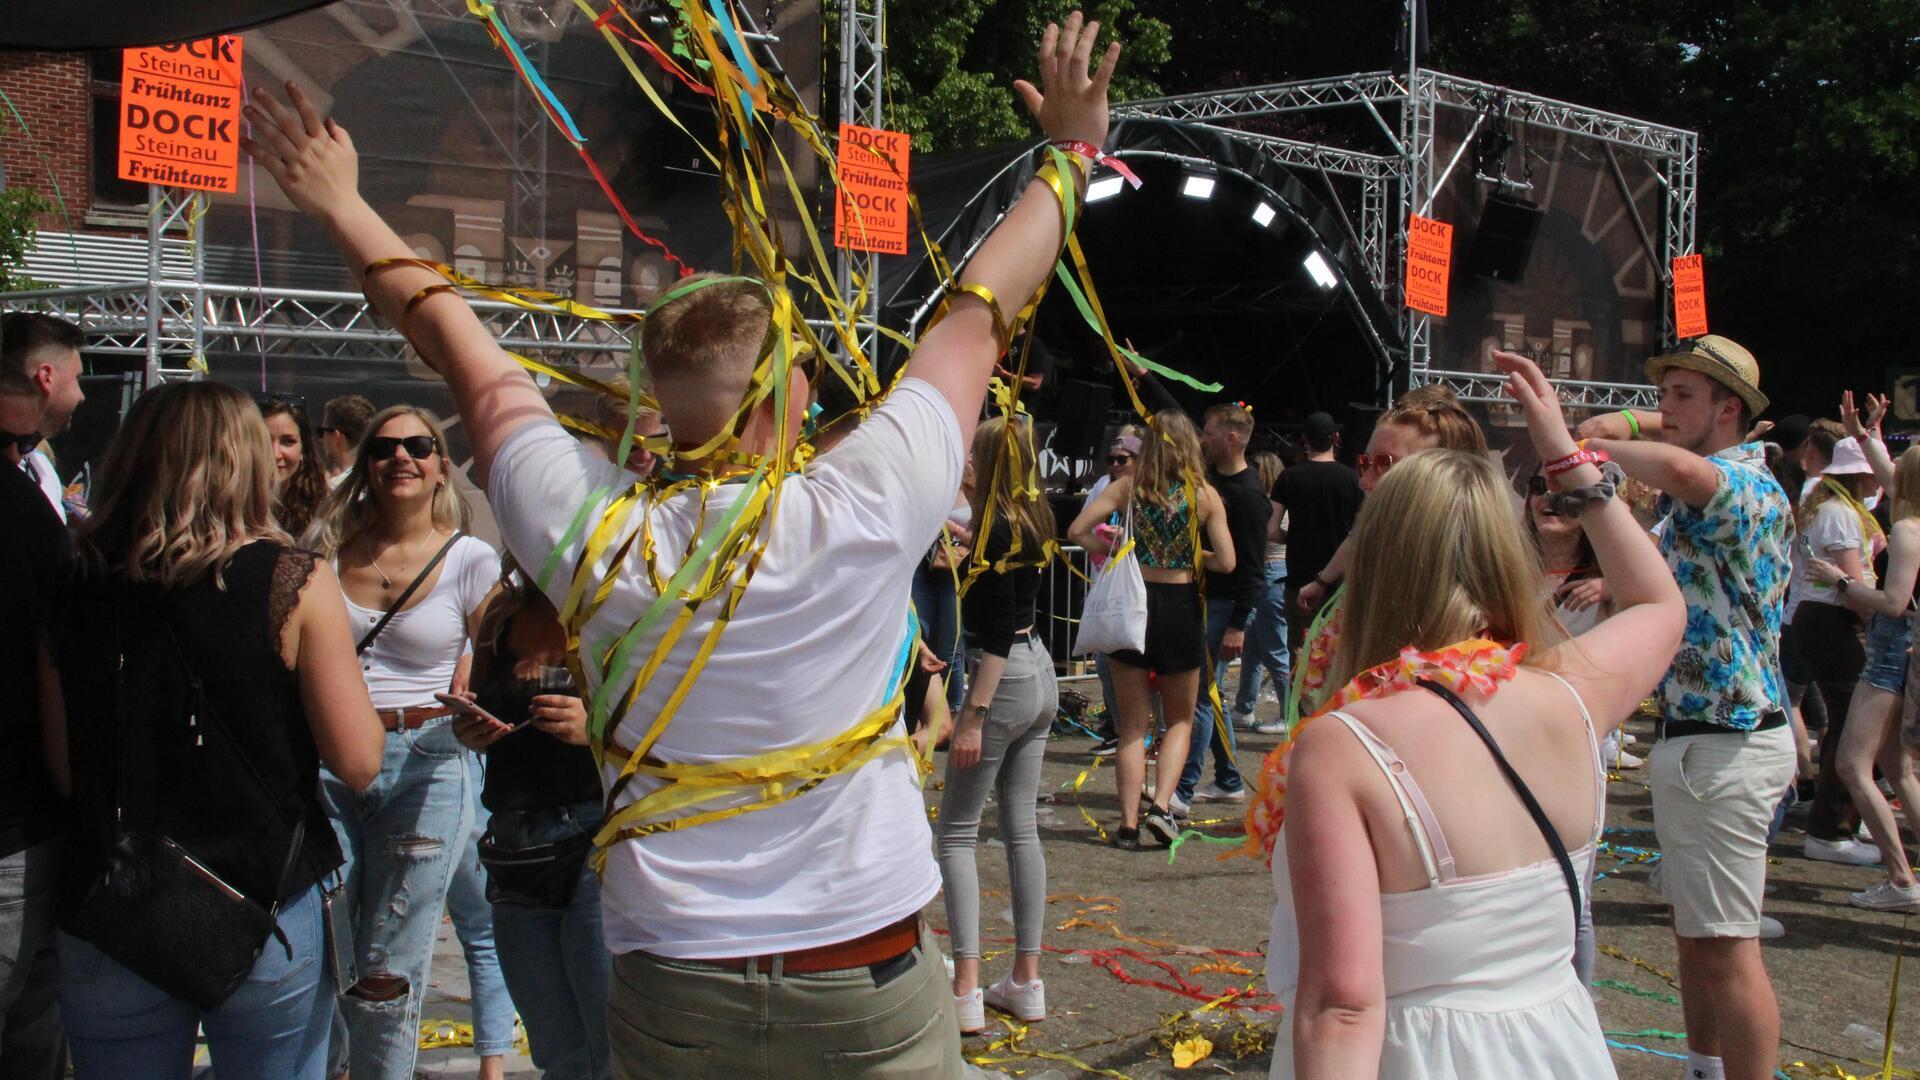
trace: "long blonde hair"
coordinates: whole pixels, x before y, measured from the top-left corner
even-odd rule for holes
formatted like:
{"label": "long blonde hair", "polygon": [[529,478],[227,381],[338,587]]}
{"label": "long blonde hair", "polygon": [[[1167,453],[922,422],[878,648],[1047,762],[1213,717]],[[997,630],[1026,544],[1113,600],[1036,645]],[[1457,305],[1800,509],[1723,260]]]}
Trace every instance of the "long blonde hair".
{"label": "long blonde hair", "polygon": [[1037,457],[1031,420],[1022,416],[1014,422],[1011,437],[1007,433],[1008,420],[1003,416],[994,416],[980,423],[973,438],[970,457],[976,481],[970,500],[975,523],[984,521],[984,511],[990,499],[995,522],[1004,522],[1018,530],[1022,546],[1031,553],[1056,536],[1056,521],[1049,502],[1037,483],[1030,487],[1028,481],[1036,478]]}
{"label": "long blonde hair", "polygon": [[1479,635],[1508,644],[1527,642],[1537,651],[1528,658],[1536,662],[1545,622],[1540,558],[1529,538],[1504,475],[1482,453],[1435,449],[1414,453],[1387,473],[1363,505],[1353,533],[1353,559],[1345,595],[1345,621],[1328,685],[1342,687],[1359,673],[1395,657],[1407,645],[1427,652]]}
{"label": "long blonde hair", "polygon": [[213,382],[178,382],[155,387],[135,400],[108,450],[94,481],[93,514],[81,527],[76,541],[83,568],[90,574],[119,573],[128,580],[172,589],[194,584],[210,573],[221,587],[223,566],[244,546],[264,538],[291,545],[292,541],[274,520],[272,485],[276,474],[269,433],[255,403],[239,389]]}
{"label": "long blonde hair", "polygon": [[1206,482],[1205,462],[1200,446],[1198,432],[1190,418],[1178,410],[1166,410],[1155,414],[1150,428],[1142,438],[1141,452],[1135,464],[1132,476],[1134,499],[1170,511],[1174,505],[1173,490],[1190,479],[1196,489]]}
{"label": "long blonde hair", "polygon": [[1892,500],[1891,520],[1898,521],[1911,516],[1920,515],[1920,445],[1915,445],[1904,451],[1896,461],[1893,488],[1889,495]]}
{"label": "long blonde hair", "polygon": [[[1874,478],[1870,472],[1848,474],[1816,475],[1811,489],[1801,502],[1796,518],[1796,524],[1802,532],[1810,527],[1824,504],[1836,498],[1834,491],[1825,481],[1830,479],[1836,481],[1858,500],[1864,498],[1863,489],[1870,488]],[[1902,460],[1908,456],[1903,453]],[[1896,485],[1899,478],[1896,474]]]}
{"label": "long blonde hair", "polygon": [[443,427],[433,413],[415,406],[397,405],[379,412],[369,422],[349,472],[322,504],[305,539],[308,545],[326,557],[334,555],[364,531],[379,512],[370,486],[371,442],[387,423],[400,416],[411,416],[422,423],[435,440],[444,479],[433,494],[432,519],[436,529],[465,531],[470,525],[470,509],[464,497],[456,490],[446,436]]}

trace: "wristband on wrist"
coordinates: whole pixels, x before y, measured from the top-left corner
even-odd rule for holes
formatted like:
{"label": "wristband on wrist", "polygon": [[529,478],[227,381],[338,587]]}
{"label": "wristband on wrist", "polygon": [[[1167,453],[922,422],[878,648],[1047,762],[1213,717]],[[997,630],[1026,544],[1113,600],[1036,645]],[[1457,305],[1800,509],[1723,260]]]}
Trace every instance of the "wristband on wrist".
{"label": "wristband on wrist", "polygon": [[1591,464],[1598,466],[1610,460],[1603,449],[1595,448],[1579,448],[1573,453],[1555,461],[1546,464],[1543,468],[1544,475],[1550,480],[1583,464]]}
{"label": "wristband on wrist", "polygon": [[1106,154],[1094,144],[1079,140],[1062,139],[1053,141],[1051,145],[1092,162],[1109,167],[1125,179],[1131,187],[1137,190],[1142,186],[1142,181],[1134,171],[1123,162]]}
{"label": "wristband on wrist", "polygon": [[1642,437],[1641,427],[1637,418],[1631,409],[1623,409],[1619,412],[1625,419],[1630,430],[1630,439],[1638,440]]}

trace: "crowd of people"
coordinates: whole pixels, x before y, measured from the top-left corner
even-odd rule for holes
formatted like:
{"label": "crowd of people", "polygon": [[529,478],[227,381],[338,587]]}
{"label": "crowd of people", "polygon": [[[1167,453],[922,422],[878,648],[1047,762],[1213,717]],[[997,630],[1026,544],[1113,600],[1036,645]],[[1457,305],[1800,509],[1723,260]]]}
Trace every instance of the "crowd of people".
{"label": "crowd of people", "polygon": [[[1920,447],[1890,458],[1877,397],[1831,421],[1761,424],[1760,365],[1731,339],[1702,336],[1647,362],[1661,405],[1568,422],[1555,389],[1527,357],[1496,351],[1538,467],[1509,477],[1473,415],[1443,389],[1415,388],[1381,416],[1351,468],[1333,416],[1307,416],[1294,465],[1258,448],[1251,409],[1223,401],[1195,421],[1150,373],[1126,368],[1148,414],[1111,438],[1106,474],[1065,524],[1032,479],[1040,455],[1029,417],[988,408],[988,383],[1010,328],[1066,240],[1060,188],[1087,180],[1077,150],[1032,183],[963,267],[948,315],[924,333],[887,400],[800,469],[774,476],[778,507],[726,604],[689,602],[682,566],[803,431],[818,374],[779,363],[772,287],[754,278],[700,274],[669,289],[639,331],[656,413],[563,427],[534,381],[359,195],[352,139],[294,87],[251,94],[249,153],[331,237],[374,305],[448,382],[505,551],[472,536],[441,421],[423,408],[336,397],[313,424],[302,399],[195,381],[151,388],[131,405],[73,521],[39,450],[80,404],[80,329],[47,314],[9,313],[0,324],[1,568],[0,692],[16,703],[0,735],[0,1058],[15,1077],[185,1076],[201,1033],[221,1078],[411,1078],[437,926],[450,913],[468,959],[481,1075],[499,1075],[519,1013],[536,1067],[550,1080],[721,1075],[963,1076],[962,1037],[986,1030],[989,1007],[1030,1023],[1049,1015],[1041,969],[1048,875],[1034,810],[1061,692],[1035,609],[1044,569],[1063,534],[1107,573],[1140,576],[1140,644],[1095,658],[1110,718],[1120,850],[1174,844],[1194,802],[1240,805],[1276,890],[1266,980],[1284,1007],[1271,1067],[1275,1077],[1612,1076],[1593,999],[1592,892],[1609,768],[1638,764],[1620,728],[1651,698],[1657,732],[1646,759],[1686,1015],[1688,1078],[1772,1076],[1780,1015],[1759,949],[1769,842],[1796,801],[1809,800],[1807,857],[1887,870],[1851,902],[1869,910],[1920,911],[1897,808],[1920,800],[1908,671],[1920,546]],[[1015,85],[1050,141],[1101,146],[1117,47],[1076,13],[1039,43],[1040,84]],[[987,972],[980,939],[979,830],[991,799],[1008,863],[1015,942],[1010,970]],[[930,826],[918,783],[936,742],[947,750],[940,814]],[[1258,769],[1235,753],[1246,730],[1283,737]],[[943,894],[952,958],[945,963],[921,912]],[[670,448],[619,454],[627,421]],[[1259,719],[1263,678],[1286,705]],[[785,393],[752,393],[770,369]]]}

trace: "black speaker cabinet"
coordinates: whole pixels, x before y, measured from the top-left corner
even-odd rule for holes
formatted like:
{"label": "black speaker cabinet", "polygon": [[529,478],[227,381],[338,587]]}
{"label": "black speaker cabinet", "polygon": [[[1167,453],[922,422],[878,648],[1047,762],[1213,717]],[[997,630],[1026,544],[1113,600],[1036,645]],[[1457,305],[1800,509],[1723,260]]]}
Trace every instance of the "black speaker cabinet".
{"label": "black speaker cabinet", "polygon": [[1102,450],[1107,426],[1107,415],[1113,390],[1110,384],[1076,380],[1066,380],[1060,384],[1058,421],[1052,440],[1052,448],[1058,456],[1073,458],[1093,458]]}
{"label": "black speaker cabinet", "polygon": [[1543,213],[1539,206],[1529,201],[1497,192],[1487,198],[1466,262],[1466,269],[1472,274],[1510,283],[1518,282],[1524,274]]}

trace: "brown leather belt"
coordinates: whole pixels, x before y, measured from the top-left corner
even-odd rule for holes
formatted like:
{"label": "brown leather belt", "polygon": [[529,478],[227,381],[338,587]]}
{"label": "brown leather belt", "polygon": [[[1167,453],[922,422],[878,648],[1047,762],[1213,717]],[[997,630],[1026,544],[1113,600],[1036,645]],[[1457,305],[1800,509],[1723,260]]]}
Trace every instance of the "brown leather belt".
{"label": "brown leather belt", "polygon": [[418,729],[430,721],[451,716],[453,712],[444,706],[436,705],[408,707],[395,710],[380,710],[376,713],[386,731],[393,732],[404,729],[411,730]]}
{"label": "brown leather belt", "polygon": [[[921,938],[920,917],[916,914],[865,935],[835,944],[786,953],[780,957],[783,973],[806,974],[874,966],[899,958],[917,946]],[[691,962],[737,971],[771,970],[773,956],[702,958]]]}

